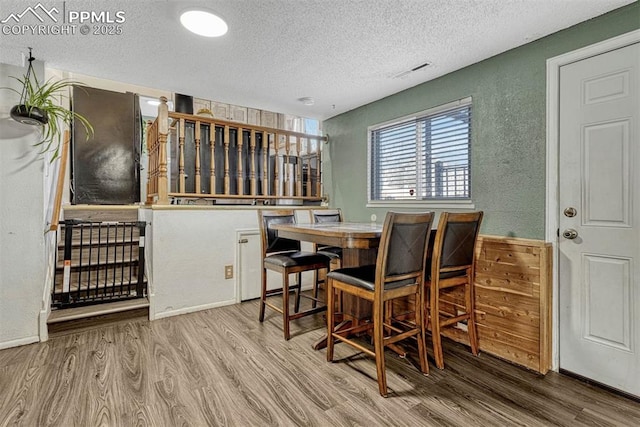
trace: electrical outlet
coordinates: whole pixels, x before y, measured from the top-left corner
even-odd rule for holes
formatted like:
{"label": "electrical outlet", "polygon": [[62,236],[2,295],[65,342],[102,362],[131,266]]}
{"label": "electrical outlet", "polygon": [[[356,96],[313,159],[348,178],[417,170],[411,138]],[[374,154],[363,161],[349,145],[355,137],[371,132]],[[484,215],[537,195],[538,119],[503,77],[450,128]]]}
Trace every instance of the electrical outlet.
{"label": "electrical outlet", "polygon": [[233,277],[233,265],[226,265],[224,269],[225,277],[225,279],[232,279]]}

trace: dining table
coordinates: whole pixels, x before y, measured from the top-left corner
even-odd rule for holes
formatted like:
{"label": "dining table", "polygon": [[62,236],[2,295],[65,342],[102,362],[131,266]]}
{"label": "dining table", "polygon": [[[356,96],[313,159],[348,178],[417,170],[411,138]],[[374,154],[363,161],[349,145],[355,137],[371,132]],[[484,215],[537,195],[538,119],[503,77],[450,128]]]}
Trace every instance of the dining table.
{"label": "dining table", "polygon": [[[295,240],[310,242],[322,245],[328,245],[342,248],[341,264],[343,268],[375,264],[383,227],[380,223],[370,222],[365,223],[357,222],[326,222],[328,223],[294,224],[272,224],[273,229],[277,231],[279,237]],[[336,330],[345,329],[358,324],[371,316],[372,307],[370,302],[350,295],[344,295],[342,302],[343,320],[336,325]],[[326,346],[326,336],[314,343],[313,348],[320,349]]]}

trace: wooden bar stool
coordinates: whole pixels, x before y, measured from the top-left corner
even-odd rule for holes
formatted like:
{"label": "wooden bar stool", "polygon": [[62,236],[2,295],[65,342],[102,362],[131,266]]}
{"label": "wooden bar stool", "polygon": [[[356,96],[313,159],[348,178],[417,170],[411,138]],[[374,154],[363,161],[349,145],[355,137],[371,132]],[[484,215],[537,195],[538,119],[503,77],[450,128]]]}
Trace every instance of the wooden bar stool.
{"label": "wooden bar stool", "polygon": [[[328,320],[327,361],[333,361],[334,340],[340,340],[375,358],[376,363],[379,391],[382,396],[387,397],[387,389],[384,351],[385,347],[410,337],[417,337],[421,371],[427,375],[428,371],[426,352],[424,322],[421,317],[424,312],[423,302],[424,280],[429,235],[433,218],[433,212],[414,214],[389,212],[386,216],[377,257],[376,265],[338,269],[327,274],[327,314]],[[335,291],[344,292],[373,302],[373,321],[347,329],[335,331],[335,308],[334,299]],[[415,296],[416,306],[415,314],[416,320],[412,328],[405,330],[386,321],[385,307],[390,306],[393,300],[411,295]],[[373,329],[374,351],[348,337],[352,333],[369,331]]]}
{"label": "wooden bar stool", "polygon": [[[309,211],[310,215],[311,223],[338,223],[343,222],[343,218],[341,210],[339,209],[313,209]],[[314,251],[325,255],[329,257],[331,261],[331,268],[340,268],[342,264],[341,262],[342,256],[342,248],[333,246],[314,244]],[[318,280],[318,273],[317,269],[314,273],[314,281],[318,283],[325,283],[327,280]],[[313,295],[317,299],[317,293]],[[315,307],[315,301],[312,306]]]}
{"label": "wooden bar stool", "polygon": [[[478,341],[475,318],[474,278],[475,274],[475,248],[480,227],[483,216],[483,211],[468,213],[441,213],[434,243],[431,268],[426,271],[425,286],[429,292],[428,322],[428,326],[431,330],[436,367],[444,369],[444,360],[441,339],[441,329],[466,321],[471,350],[474,355],[478,355]],[[461,313],[457,304],[455,312],[443,310],[440,303],[441,292],[450,290],[461,286],[464,291],[464,312]]]}
{"label": "wooden bar stool", "polygon": [[[317,281],[313,283],[313,298],[314,304],[312,308],[301,312],[299,311],[302,279],[302,271],[316,271],[320,269],[328,269],[330,260],[326,255],[313,252],[303,252],[299,241],[295,240],[279,238],[276,231],[270,227],[274,224],[295,224],[295,214],[293,210],[258,210],[261,235],[261,244],[263,261],[262,272],[262,282],[259,321],[264,322],[265,305],[282,314],[283,318],[285,340],[290,340],[290,321],[299,318],[326,310],[325,304],[317,308]],[[267,290],[267,269],[282,273],[282,288]],[[282,308],[267,302],[267,297],[282,294]],[[294,314],[290,314],[289,297],[290,290],[296,290]],[[297,284],[289,286],[289,274],[297,274]]]}

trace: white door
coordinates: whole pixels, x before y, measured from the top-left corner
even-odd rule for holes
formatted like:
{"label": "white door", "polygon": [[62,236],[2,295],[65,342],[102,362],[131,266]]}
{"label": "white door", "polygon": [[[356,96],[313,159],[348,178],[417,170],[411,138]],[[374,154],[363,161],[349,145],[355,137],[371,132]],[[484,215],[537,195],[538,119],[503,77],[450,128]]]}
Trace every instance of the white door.
{"label": "white door", "polygon": [[640,397],[640,112],[640,43],[632,45],[564,66],[560,70],[560,135],[559,186],[560,230],[559,245],[560,368],[564,369]]}

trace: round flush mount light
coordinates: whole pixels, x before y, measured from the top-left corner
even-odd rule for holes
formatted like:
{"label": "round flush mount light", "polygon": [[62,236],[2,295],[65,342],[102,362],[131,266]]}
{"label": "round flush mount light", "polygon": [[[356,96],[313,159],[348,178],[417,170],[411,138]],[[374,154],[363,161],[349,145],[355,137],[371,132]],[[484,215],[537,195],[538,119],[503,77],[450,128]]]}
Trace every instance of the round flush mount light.
{"label": "round flush mount light", "polygon": [[310,97],[302,97],[297,100],[307,106],[311,106],[315,104],[315,102],[314,98]]}
{"label": "round flush mount light", "polygon": [[225,21],[217,15],[201,10],[191,10],[181,13],[180,20],[181,24],[190,31],[196,34],[206,37],[219,37],[227,33],[228,27]]}

